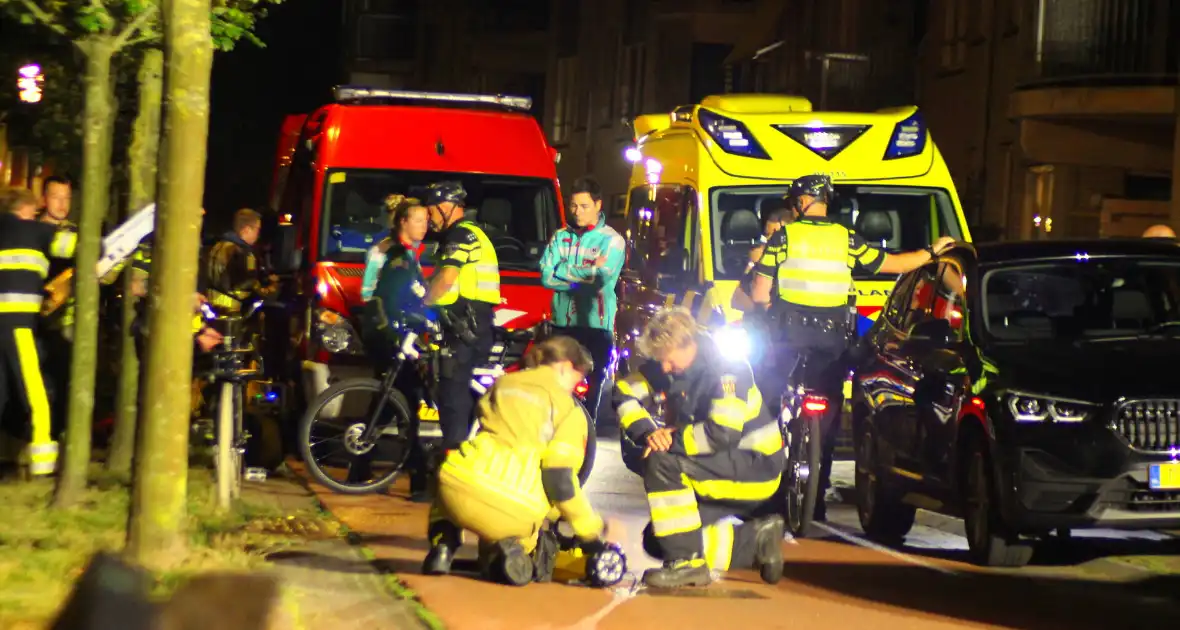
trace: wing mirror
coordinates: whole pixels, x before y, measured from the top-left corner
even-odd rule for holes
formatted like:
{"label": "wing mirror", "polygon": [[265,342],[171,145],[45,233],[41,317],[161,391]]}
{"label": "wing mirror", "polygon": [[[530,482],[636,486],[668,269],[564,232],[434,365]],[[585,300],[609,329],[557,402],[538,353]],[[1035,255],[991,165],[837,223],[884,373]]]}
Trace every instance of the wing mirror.
{"label": "wing mirror", "polygon": [[932,318],[917,323],[911,329],[909,339],[910,343],[917,343],[938,348],[943,348],[951,345],[955,339],[954,332],[949,321],[939,318]]}

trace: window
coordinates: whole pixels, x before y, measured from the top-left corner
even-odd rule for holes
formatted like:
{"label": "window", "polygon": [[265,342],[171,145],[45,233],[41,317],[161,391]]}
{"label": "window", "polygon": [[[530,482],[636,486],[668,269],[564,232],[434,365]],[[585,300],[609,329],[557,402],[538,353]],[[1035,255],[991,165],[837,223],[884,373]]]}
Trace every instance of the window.
{"label": "window", "polygon": [[1115,258],[1089,258],[1084,265],[1073,259],[1018,266],[1000,267],[985,271],[982,282],[982,319],[988,335],[994,340],[1025,343],[1031,340],[1069,340],[1134,336],[1159,328],[1163,334],[1174,335],[1180,333],[1180,327],[1167,327],[1180,319],[1180,265],[1135,258]]}
{"label": "window", "polygon": [[[944,234],[959,239],[961,232],[949,194],[941,189],[894,186],[864,186],[836,185],[836,199],[828,214],[845,226],[856,231],[872,245],[891,253],[922,249]],[[786,186],[770,187],[716,187],[711,191],[710,212],[713,248],[714,280],[737,280],[742,275],[751,249],[761,236],[761,218],[772,209],[782,207]],[[864,280],[874,278],[858,269],[854,269],[854,278]]]}
{"label": "window", "polygon": [[631,191],[628,210],[627,239],[631,246],[627,267],[652,280],[658,276],[671,276],[682,282],[690,282],[696,279],[696,193],[691,187],[672,185],[653,185],[636,188]]}
{"label": "window", "polygon": [[568,142],[577,108],[576,103],[578,94],[577,67],[577,57],[566,57],[557,60],[556,103],[555,101],[552,139],[554,144],[559,145]]}
{"label": "window", "polygon": [[644,82],[646,70],[646,51],[645,44],[621,45],[619,55],[616,112],[618,118],[632,119],[642,113]]}
{"label": "window", "polygon": [[938,264],[929,264],[916,271],[916,279],[908,298],[900,328],[904,331],[909,331],[917,324],[929,318],[932,304],[937,275]]}
{"label": "window", "polygon": [[556,194],[552,181],[540,179],[479,174],[357,169],[332,170],[327,174],[319,239],[319,255],[325,260],[341,262],[361,262],[368,248],[388,234],[384,197],[393,193],[418,195],[427,184],[444,179],[459,179],[467,190],[469,210],[473,209],[474,219],[485,231],[495,247],[502,269],[537,270],[539,258],[551,233],[559,225]]}
{"label": "window", "polygon": [[892,327],[901,328],[901,318],[908,308],[910,292],[920,272],[916,271],[903,276],[894,287],[883,310],[882,316]]}

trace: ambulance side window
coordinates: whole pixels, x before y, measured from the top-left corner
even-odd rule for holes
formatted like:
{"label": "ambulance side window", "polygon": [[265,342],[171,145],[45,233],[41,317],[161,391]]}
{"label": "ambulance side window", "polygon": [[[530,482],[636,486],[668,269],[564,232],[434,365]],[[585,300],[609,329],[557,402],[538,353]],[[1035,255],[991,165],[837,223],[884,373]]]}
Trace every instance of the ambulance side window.
{"label": "ambulance side window", "polygon": [[696,275],[696,258],[695,219],[696,193],[691,187],[674,185],[655,185],[636,188],[631,191],[627,212],[628,227],[626,235],[630,248],[626,267],[648,281],[679,285],[692,282]]}

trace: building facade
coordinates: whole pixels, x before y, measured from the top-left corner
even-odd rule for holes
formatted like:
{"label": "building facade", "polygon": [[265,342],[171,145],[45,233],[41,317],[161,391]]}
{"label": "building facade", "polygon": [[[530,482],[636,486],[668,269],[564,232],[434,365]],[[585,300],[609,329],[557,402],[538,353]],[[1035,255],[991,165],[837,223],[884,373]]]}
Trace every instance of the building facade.
{"label": "building facade", "polygon": [[671,109],[726,90],[726,59],[751,23],[759,4],[757,0],[551,0],[545,127],[546,134],[561,153],[559,173],[564,183],[589,172],[598,177],[608,196],[604,206],[612,216],[622,216],[630,166],[623,160],[623,152],[633,141],[630,122],[639,114]]}
{"label": "building facade", "polygon": [[488,11],[481,0],[345,0],[341,6],[341,25],[344,31],[342,64],[349,83],[396,89],[515,94],[532,97],[538,118],[544,110],[545,84],[549,49],[550,0],[500,0],[495,11]]}
{"label": "building facade", "polygon": [[1180,223],[1180,211],[1174,202],[1175,171],[1177,70],[1180,5],[1167,0],[953,0],[931,4],[931,33],[924,53],[922,99],[966,202],[969,198],[979,217],[1011,238],[1038,238],[1137,235],[1154,222]]}

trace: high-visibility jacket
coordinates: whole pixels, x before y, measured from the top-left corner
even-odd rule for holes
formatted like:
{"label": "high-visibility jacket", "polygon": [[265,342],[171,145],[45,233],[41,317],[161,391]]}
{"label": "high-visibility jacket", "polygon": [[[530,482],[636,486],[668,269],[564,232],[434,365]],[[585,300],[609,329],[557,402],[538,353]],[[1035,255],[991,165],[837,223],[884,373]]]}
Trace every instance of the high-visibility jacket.
{"label": "high-visibility jacket", "polygon": [[242,302],[253,296],[267,296],[276,288],[263,288],[260,283],[257,257],[252,247],[244,242],[233,232],[224,235],[209,251],[202,275],[205,281],[206,296],[212,306],[228,312],[237,312],[241,310]]}
{"label": "high-visibility jacket", "polygon": [[50,268],[50,258],[68,259],[73,257],[77,242],[77,233],[67,230],[59,230],[52,224],[21,219],[12,214],[0,214],[0,315],[6,323],[17,325],[34,325],[41,310],[44,283],[48,276]]}
{"label": "high-visibility jacket", "polygon": [[459,278],[437,303],[441,306],[453,305],[461,299],[495,305],[500,305],[500,276],[497,256],[490,240],[481,228],[469,220],[461,220],[446,232],[441,256],[438,261],[438,267],[454,267],[459,269]]}
{"label": "high-visibility jacket", "polygon": [[658,395],[663,394],[676,430],[672,435],[671,453],[693,457],[740,453],[743,464],[730,479],[691,479],[690,484],[699,496],[721,500],[761,500],[775,491],[784,463],[782,434],[777,421],[765,408],[760,391],[755,384],[751,367],[744,359],[727,356],[706,333],[697,336],[698,353],[690,367],[673,381],[648,379],[648,375],[658,374],[658,367],[634,370],[615,385],[614,402],[621,429],[638,445],[645,444],[648,435],[659,427],[645,406]]}
{"label": "high-visibility jacket", "polygon": [[803,307],[829,308],[846,306],[852,285],[852,268],[858,265],[870,273],[876,273],[884,262],[885,254],[870,245],[861,237],[847,228],[824,217],[804,217],[785,226],[771,237],[756,268],[756,272],[777,279],[777,295],[783,302]]}
{"label": "high-visibility jacket", "polygon": [[540,523],[554,506],[581,539],[592,540],[602,535],[603,521],[591,506],[576,476],[583,463],[589,427],[585,412],[578,406],[570,393],[559,386],[553,368],[543,367],[502,375],[478,404],[479,431],[475,437],[449,453],[440,470],[440,484],[452,477],[469,486],[478,486],[490,495]]}

